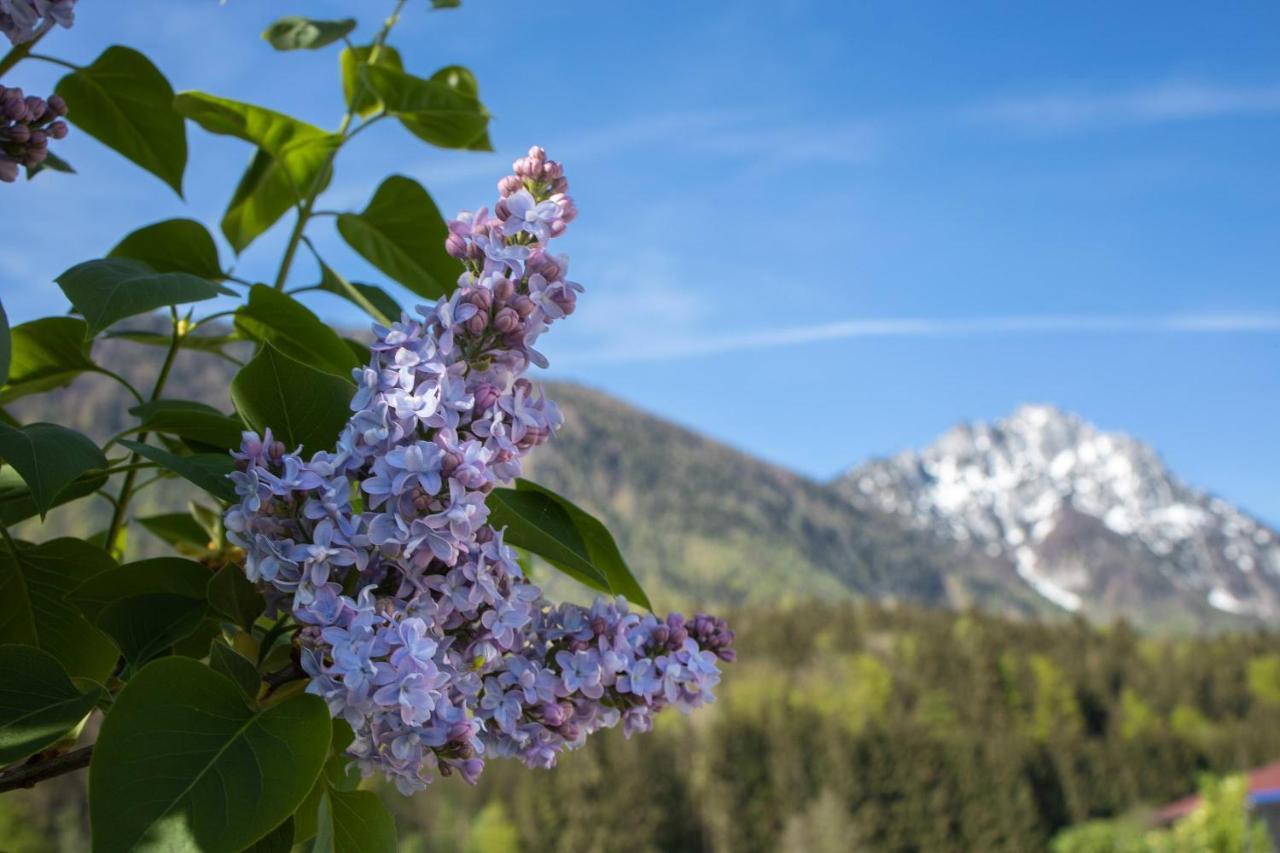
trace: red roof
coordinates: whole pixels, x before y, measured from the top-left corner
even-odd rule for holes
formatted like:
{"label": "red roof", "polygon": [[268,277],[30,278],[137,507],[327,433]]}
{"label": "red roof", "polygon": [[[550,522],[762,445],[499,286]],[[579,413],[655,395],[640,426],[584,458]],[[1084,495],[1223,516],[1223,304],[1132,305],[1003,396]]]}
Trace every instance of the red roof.
{"label": "red roof", "polygon": [[[1248,793],[1254,795],[1263,792],[1280,790],[1280,760],[1253,770],[1248,773]],[[1200,804],[1201,795],[1195,794],[1177,800],[1159,809],[1155,814],[1154,821],[1161,826],[1176,822],[1187,815]]]}

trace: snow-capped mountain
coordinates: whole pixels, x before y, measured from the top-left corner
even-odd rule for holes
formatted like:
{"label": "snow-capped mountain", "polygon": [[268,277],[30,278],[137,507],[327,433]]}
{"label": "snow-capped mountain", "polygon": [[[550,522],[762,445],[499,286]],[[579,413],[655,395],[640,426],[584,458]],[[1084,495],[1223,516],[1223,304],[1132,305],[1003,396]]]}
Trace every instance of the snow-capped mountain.
{"label": "snow-capped mountain", "polygon": [[1101,431],[1078,417],[1046,405],[1026,405],[999,422],[957,425],[926,449],[856,466],[837,482],[839,490],[856,505],[896,513],[916,525],[983,548],[992,556],[1006,558],[1030,588],[1060,607],[1099,618],[1126,616],[1144,621],[1212,622],[1217,614],[1266,620],[1280,617],[1280,535],[1227,502],[1186,485],[1173,475],[1150,447],[1126,435]]}

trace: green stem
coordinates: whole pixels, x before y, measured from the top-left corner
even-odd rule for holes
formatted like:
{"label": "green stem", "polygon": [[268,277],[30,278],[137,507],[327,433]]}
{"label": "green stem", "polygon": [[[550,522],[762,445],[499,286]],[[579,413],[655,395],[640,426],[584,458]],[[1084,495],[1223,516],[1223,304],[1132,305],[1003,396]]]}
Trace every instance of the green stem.
{"label": "green stem", "polygon": [[[107,550],[115,556],[121,556],[119,539],[122,532],[130,498],[133,490],[138,468],[134,467],[128,470],[116,499],[116,504],[104,540]],[[172,340],[150,396],[150,402],[160,398],[181,345],[183,336],[176,309],[171,309],[173,327]],[[135,452],[130,455],[129,464],[136,465],[141,457]],[[139,434],[139,442],[145,443],[149,433],[144,432]]]}
{"label": "green stem", "polygon": [[22,60],[30,55],[31,49],[35,47],[49,30],[44,30],[36,35],[32,40],[13,47],[0,61],[0,75],[6,73]]}
{"label": "green stem", "polygon": [[[274,282],[274,289],[283,291],[291,267],[325,178],[331,170],[341,146],[361,129],[374,122],[366,121],[354,131],[349,130],[356,113],[348,107],[336,134],[339,140],[316,175],[300,207]],[[370,65],[375,64],[390,32],[397,22],[407,0],[397,0],[392,12],[387,19],[375,40],[365,64]],[[364,81],[357,74],[357,94],[363,91]]]}
{"label": "green stem", "polygon": [[53,57],[42,54],[38,54],[31,52],[27,53],[28,58],[34,59],[64,67],[74,71],[79,71],[81,67],[72,63]]}
{"label": "green stem", "polygon": [[139,391],[128,381],[122,376],[108,369],[98,366],[94,366],[93,371],[109,377],[121,384],[135,399],[140,404],[145,402]]}

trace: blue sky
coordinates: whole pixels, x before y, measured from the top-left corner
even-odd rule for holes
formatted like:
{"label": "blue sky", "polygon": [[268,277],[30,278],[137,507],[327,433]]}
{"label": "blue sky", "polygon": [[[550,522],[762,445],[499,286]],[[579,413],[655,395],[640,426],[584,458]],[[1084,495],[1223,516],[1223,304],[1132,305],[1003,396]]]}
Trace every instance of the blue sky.
{"label": "blue sky", "polygon": [[[482,0],[439,14],[414,0],[393,40],[417,73],[455,62],[473,67],[494,118],[495,155],[438,152],[388,124],[360,137],[343,156],[324,208],[361,207],[383,175],[398,171],[424,181],[446,213],[488,202],[510,159],[535,142],[566,163],[581,215],[563,242],[586,289],[579,313],[545,340],[555,376],[582,381],[764,457],[823,479],[866,457],[922,445],[959,419],[995,419],[1022,402],[1051,402],[1151,442],[1184,478],[1280,523],[1280,7],[1262,3],[907,4],[834,2],[608,3],[562,0],[533,7]],[[113,41],[147,51],[176,85],[263,104],[332,127],[341,115],[335,50],[277,55],[257,35],[277,14],[358,15],[366,39],[390,2],[289,2],[141,0],[127,4],[80,3],[78,25],[43,42],[44,51],[83,63]],[[0,266],[0,292],[15,322],[66,308],[51,279],[68,265],[104,252],[127,230],[168,216],[194,216],[214,226],[250,153],[244,145],[192,129],[186,200],[75,131],[57,147],[82,173],[3,188],[10,216]],[[271,277],[285,236],[283,223],[235,262],[245,278]],[[382,281],[320,220],[313,231],[322,252],[355,279]],[[3,81],[38,93],[50,89],[59,71],[29,60]],[[356,322],[343,303],[320,297],[312,307],[334,322]]]}

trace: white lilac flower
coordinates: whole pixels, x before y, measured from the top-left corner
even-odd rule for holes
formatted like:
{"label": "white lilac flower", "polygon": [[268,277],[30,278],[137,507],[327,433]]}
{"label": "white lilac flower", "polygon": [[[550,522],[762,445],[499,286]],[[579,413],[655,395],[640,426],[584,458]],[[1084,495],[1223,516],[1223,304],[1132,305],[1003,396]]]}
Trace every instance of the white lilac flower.
{"label": "white lilac flower", "polygon": [[331,453],[316,453],[308,461],[266,435],[246,434],[232,476],[239,502],[226,512],[227,537],[245,552],[245,573],[302,625],[296,639],[309,688],[356,732],[348,754],[365,774],[382,773],[408,794],[440,774],[475,780],[486,758],[512,756],[532,767],[551,767],[560,752],[580,746],[591,732],[622,722],[627,735],[649,730],[653,714],[671,704],[686,712],[712,700],[720,661],[733,660],[732,634],[720,619],[630,613],[623,600],[598,599],[591,608],[551,603],[522,575],[514,554],[488,521],[487,494],[520,474],[522,458],[553,435],[564,419],[558,409],[523,373],[544,360],[532,346],[548,327],[572,313],[580,286],[564,279],[569,260],[545,247],[576,214],[561,167],[535,147],[500,184],[503,194],[492,219],[484,209],[451,222],[447,249],[466,266],[455,294],[385,327],[376,326],[370,364],[357,370],[351,417]]}

